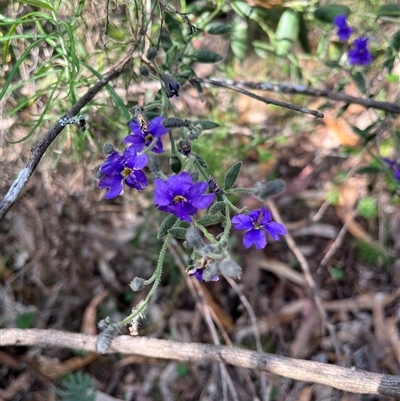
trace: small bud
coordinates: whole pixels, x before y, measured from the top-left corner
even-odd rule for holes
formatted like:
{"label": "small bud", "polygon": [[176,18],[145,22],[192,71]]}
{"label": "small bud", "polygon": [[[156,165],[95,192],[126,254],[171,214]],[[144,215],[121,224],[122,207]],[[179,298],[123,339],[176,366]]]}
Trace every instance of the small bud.
{"label": "small bud", "polygon": [[213,193],[218,194],[222,193],[222,189],[218,184],[216,180],[211,176],[209,176],[208,185],[210,193]]}
{"label": "small bud", "polygon": [[97,352],[100,354],[105,354],[110,347],[112,341],[116,336],[119,332],[119,327],[116,323],[112,323],[109,317],[105,319],[101,320],[98,324],[99,329],[103,331],[98,335],[95,347]]}
{"label": "small bud", "polygon": [[133,292],[137,292],[143,289],[145,280],[144,279],[139,277],[135,277],[130,283],[129,285],[131,289]]}
{"label": "small bud", "polygon": [[240,266],[233,260],[229,258],[225,258],[220,262],[219,267],[221,274],[223,274],[229,277],[236,278],[241,276],[242,272],[242,270]]}
{"label": "small bud", "polygon": [[220,262],[218,261],[213,261],[203,272],[203,279],[205,282],[212,281],[217,281],[216,279],[220,273],[220,269],[219,266]]}
{"label": "small bud", "polygon": [[100,165],[96,167],[93,172],[93,177],[95,180],[99,180],[101,179],[103,175],[100,170],[100,166],[102,165]]}
{"label": "small bud", "polygon": [[159,162],[157,157],[152,153],[150,153],[148,159],[148,166],[151,172],[155,177],[159,177],[162,175],[162,171],[161,166]]}
{"label": "small bud", "polygon": [[105,143],[103,146],[103,153],[107,155],[108,155],[114,152],[115,151],[116,151],[115,147],[110,143]]}
{"label": "small bud", "polygon": [[176,174],[177,174],[181,171],[182,167],[182,163],[180,157],[176,154],[172,154],[169,161],[171,168],[171,170]]}
{"label": "small bud", "polygon": [[194,227],[195,226],[189,226],[186,232],[186,239],[187,241],[192,247],[196,252],[200,253],[202,249],[206,246],[200,234],[199,230]]}
{"label": "small bud", "polygon": [[155,59],[157,55],[157,49],[153,47],[150,47],[147,52],[146,55],[147,59],[150,60],[150,61]]}
{"label": "small bud", "polygon": [[139,74],[143,77],[147,77],[151,74],[150,73],[149,69],[145,66],[141,66],[139,69]]}
{"label": "small bud", "polygon": [[252,191],[253,195],[262,201],[281,192],[285,189],[285,185],[286,186],[284,181],[280,179],[276,179],[265,183],[261,182],[257,182]]}
{"label": "small bud", "polygon": [[189,140],[187,139],[186,138],[183,142],[182,147],[180,151],[183,155],[188,156],[191,151],[191,144]]}
{"label": "small bud", "polygon": [[163,126],[167,128],[190,127],[191,123],[190,121],[186,119],[183,119],[172,117],[168,118],[165,118],[163,121]]}
{"label": "small bud", "polygon": [[180,83],[168,74],[160,74],[160,78],[164,84],[166,91],[167,97],[170,98],[175,97],[173,96],[179,97],[179,94],[181,87]]}

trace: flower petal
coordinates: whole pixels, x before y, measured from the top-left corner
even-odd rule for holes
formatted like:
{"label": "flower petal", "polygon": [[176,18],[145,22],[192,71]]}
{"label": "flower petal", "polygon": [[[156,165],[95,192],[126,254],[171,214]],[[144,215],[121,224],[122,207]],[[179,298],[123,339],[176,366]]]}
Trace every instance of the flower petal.
{"label": "flower petal", "polygon": [[253,229],[249,231],[248,231],[244,234],[243,241],[243,243],[246,248],[250,248],[252,244],[255,244],[257,249],[261,249],[265,247],[267,243],[265,233],[261,230],[257,229]]}
{"label": "flower petal", "polygon": [[102,177],[99,181],[99,185],[100,189],[109,188],[109,190],[106,195],[104,199],[111,199],[117,197],[122,191],[123,184],[122,186],[123,176],[121,175],[119,176],[106,176]]}
{"label": "flower petal", "polygon": [[158,206],[164,206],[169,205],[172,201],[173,199],[173,195],[167,185],[166,182],[160,179],[157,179],[153,181],[155,182],[154,197],[155,205]]}
{"label": "flower petal", "polygon": [[157,117],[156,117],[149,123],[148,128],[149,132],[154,136],[160,138],[166,134],[168,133],[168,129],[162,125],[164,119],[163,116],[159,116]]}
{"label": "flower petal", "polygon": [[271,222],[262,227],[271,235],[271,237],[275,240],[280,240],[279,236],[277,235],[286,235],[287,233],[286,229],[285,229],[284,225],[281,224],[276,222]]}
{"label": "flower petal", "polygon": [[238,215],[233,217],[232,220],[232,225],[233,223],[235,229],[240,230],[249,230],[254,228],[254,226],[253,221],[249,215],[241,214]]}
{"label": "flower petal", "polygon": [[139,170],[135,170],[137,171],[134,171],[127,177],[125,181],[127,185],[138,190],[138,191],[143,190],[148,186],[148,181],[146,176],[143,171]]}

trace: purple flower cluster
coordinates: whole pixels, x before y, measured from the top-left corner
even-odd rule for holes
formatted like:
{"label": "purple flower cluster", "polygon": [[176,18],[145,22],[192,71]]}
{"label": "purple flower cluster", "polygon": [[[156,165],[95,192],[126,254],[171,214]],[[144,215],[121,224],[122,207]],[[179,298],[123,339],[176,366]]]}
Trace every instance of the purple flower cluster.
{"label": "purple flower cluster", "polygon": [[146,176],[142,170],[147,164],[148,160],[148,156],[144,154],[138,154],[132,145],[124,150],[123,155],[116,151],[115,151],[108,155],[105,162],[100,167],[100,172],[103,174],[99,181],[99,187],[102,189],[108,188],[108,191],[104,199],[111,199],[117,197],[122,191],[124,182],[129,186],[138,190],[144,190],[148,185],[148,181]]}
{"label": "purple flower cluster", "polygon": [[339,38],[340,41],[346,41],[350,38],[351,34],[355,31],[347,24],[347,16],[345,15],[337,15],[334,19],[334,24],[337,28],[337,34]]}
{"label": "purple flower cluster", "polygon": [[266,236],[264,230],[268,232],[271,237],[276,240],[279,240],[279,235],[286,235],[287,231],[283,225],[272,221],[272,213],[262,206],[259,210],[255,210],[247,214],[240,214],[232,218],[232,222],[236,230],[246,230],[243,239],[243,243],[246,248],[250,248],[254,244],[258,250],[265,247],[267,243]]}
{"label": "purple flower cluster", "polygon": [[396,162],[386,158],[382,158],[382,159],[388,166],[393,172],[394,176],[395,179],[400,182],[400,162]]}
{"label": "purple flower cluster", "polygon": [[352,48],[348,51],[349,63],[351,65],[368,65],[372,62],[373,58],[368,49],[368,38],[361,38],[361,37],[354,40]]}
{"label": "purple flower cluster", "polygon": [[120,195],[123,189],[123,181],[130,187],[139,190],[144,190],[148,185],[148,181],[146,176],[142,170],[148,163],[148,155],[139,153],[146,147],[152,146],[152,151],[156,153],[163,153],[163,145],[161,139],[169,130],[162,125],[163,117],[160,116],[153,119],[148,125],[144,120],[140,123],[135,121],[130,123],[131,134],[126,137],[122,142],[129,144],[122,154],[120,152],[114,151],[108,155],[104,163],[100,166],[99,170],[102,175],[99,181],[99,187],[102,189],[109,189],[104,199],[111,199]]}
{"label": "purple flower cluster", "polygon": [[[368,38],[361,37],[356,39],[355,39],[350,49],[347,54],[350,65],[361,65],[365,66],[370,64],[372,62],[373,58],[368,48]],[[335,16],[334,20],[334,24],[337,29],[337,33],[339,40],[343,42],[348,40],[354,31],[347,23],[347,16],[343,14]]]}
{"label": "purple flower cluster", "polygon": [[194,183],[190,174],[186,172],[181,173],[170,177],[165,181],[158,179],[155,180],[155,186],[154,197],[156,206],[159,210],[170,213],[176,216],[181,220],[191,222],[191,216],[195,214],[199,210],[204,209],[211,205],[214,200],[214,194],[204,194],[209,185],[205,182]]}
{"label": "purple flower cluster", "polygon": [[163,116],[159,116],[151,120],[149,124],[145,127],[137,121],[134,121],[129,124],[132,134],[128,135],[123,141],[123,143],[127,143],[133,145],[138,152],[141,152],[144,148],[149,146],[155,141],[151,150],[155,153],[163,153],[163,145],[161,139],[169,130],[163,126]]}

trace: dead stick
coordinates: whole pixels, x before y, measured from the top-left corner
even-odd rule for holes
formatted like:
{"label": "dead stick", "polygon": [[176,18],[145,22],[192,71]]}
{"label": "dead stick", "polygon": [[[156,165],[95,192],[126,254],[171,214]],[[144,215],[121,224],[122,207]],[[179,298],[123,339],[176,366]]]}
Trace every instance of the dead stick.
{"label": "dead stick", "polygon": [[[14,203],[23,190],[46,151],[61,132],[64,127],[59,120],[44,136],[32,150],[31,156],[25,166],[20,172],[5,196],[0,203],[0,221],[4,218],[8,211]],[[93,99],[95,95],[99,92],[112,80],[118,77],[123,72],[125,67],[130,60],[133,52],[129,51],[127,55],[121,62],[98,82],[86,92],[78,102],[70,108],[68,112],[62,117],[69,119],[77,115],[81,109]]]}
{"label": "dead stick", "polygon": [[239,87],[240,86],[230,84],[225,81],[219,80],[204,79],[196,78],[197,81],[208,84],[213,86],[217,86],[226,88],[237,92],[257,100],[266,104],[272,104],[281,107],[311,115],[320,118],[324,118],[323,114],[315,110],[310,109],[305,107],[301,107],[290,103],[284,102],[263,97],[248,91]]}
{"label": "dead stick", "polygon": [[[322,363],[279,356],[262,352],[250,351],[234,347],[210,345],[197,343],[182,343],[171,341],[141,337],[121,336],[113,340],[109,353],[133,354],[148,357],[186,362],[205,361],[223,363],[268,372],[296,380],[324,384],[345,391],[364,394],[378,394],[390,396],[400,396],[400,377],[367,372],[353,368],[346,368]],[[0,334],[0,346],[27,346],[58,347],[83,350],[89,352],[95,352],[95,347],[97,336],[53,330],[27,329],[1,329]]]}
{"label": "dead stick", "polygon": [[239,87],[241,86],[252,89],[276,92],[276,93],[295,94],[302,94],[307,96],[324,97],[343,102],[347,104],[358,104],[368,108],[378,109],[394,113],[400,113],[400,105],[397,103],[374,101],[376,100],[354,97],[341,92],[337,92],[324,89],[313,88],[300,85],[283,84],[263,82],[254,82],[234,80],[210,80],[206,78],[198,78],[199,82],[210,84],[215,84],[215,81],[220,82],[222,84],[227,84]]}

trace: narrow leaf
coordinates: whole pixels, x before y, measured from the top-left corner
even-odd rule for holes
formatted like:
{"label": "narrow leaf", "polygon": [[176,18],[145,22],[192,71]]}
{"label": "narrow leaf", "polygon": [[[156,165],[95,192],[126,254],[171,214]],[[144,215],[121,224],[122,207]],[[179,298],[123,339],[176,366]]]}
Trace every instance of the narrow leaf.
{"label": "narrow leaf", "polygon": [[193,60],[202,63],[215,63],[220,61],[224,58],[223,57],[216,53],[211,51],[206,50],[203,50],[196,52],[190,56]]}
{"label": "narrow leaf", "polygon": [[227,190],[231,188],[234,184],[240,173],[242,162],[240,161],[236,163],[227,171],[224,182],[224,189]]}
{"label": "narrow leaf", "polygon": [[314,12],[314,17],[323,22],[329,23],[333,23],[334,19],[337,15],[344,15],[348,16],[351,12],[350,8],[344,5],[333,4],[327,5],[320,7],[316,8]]}

